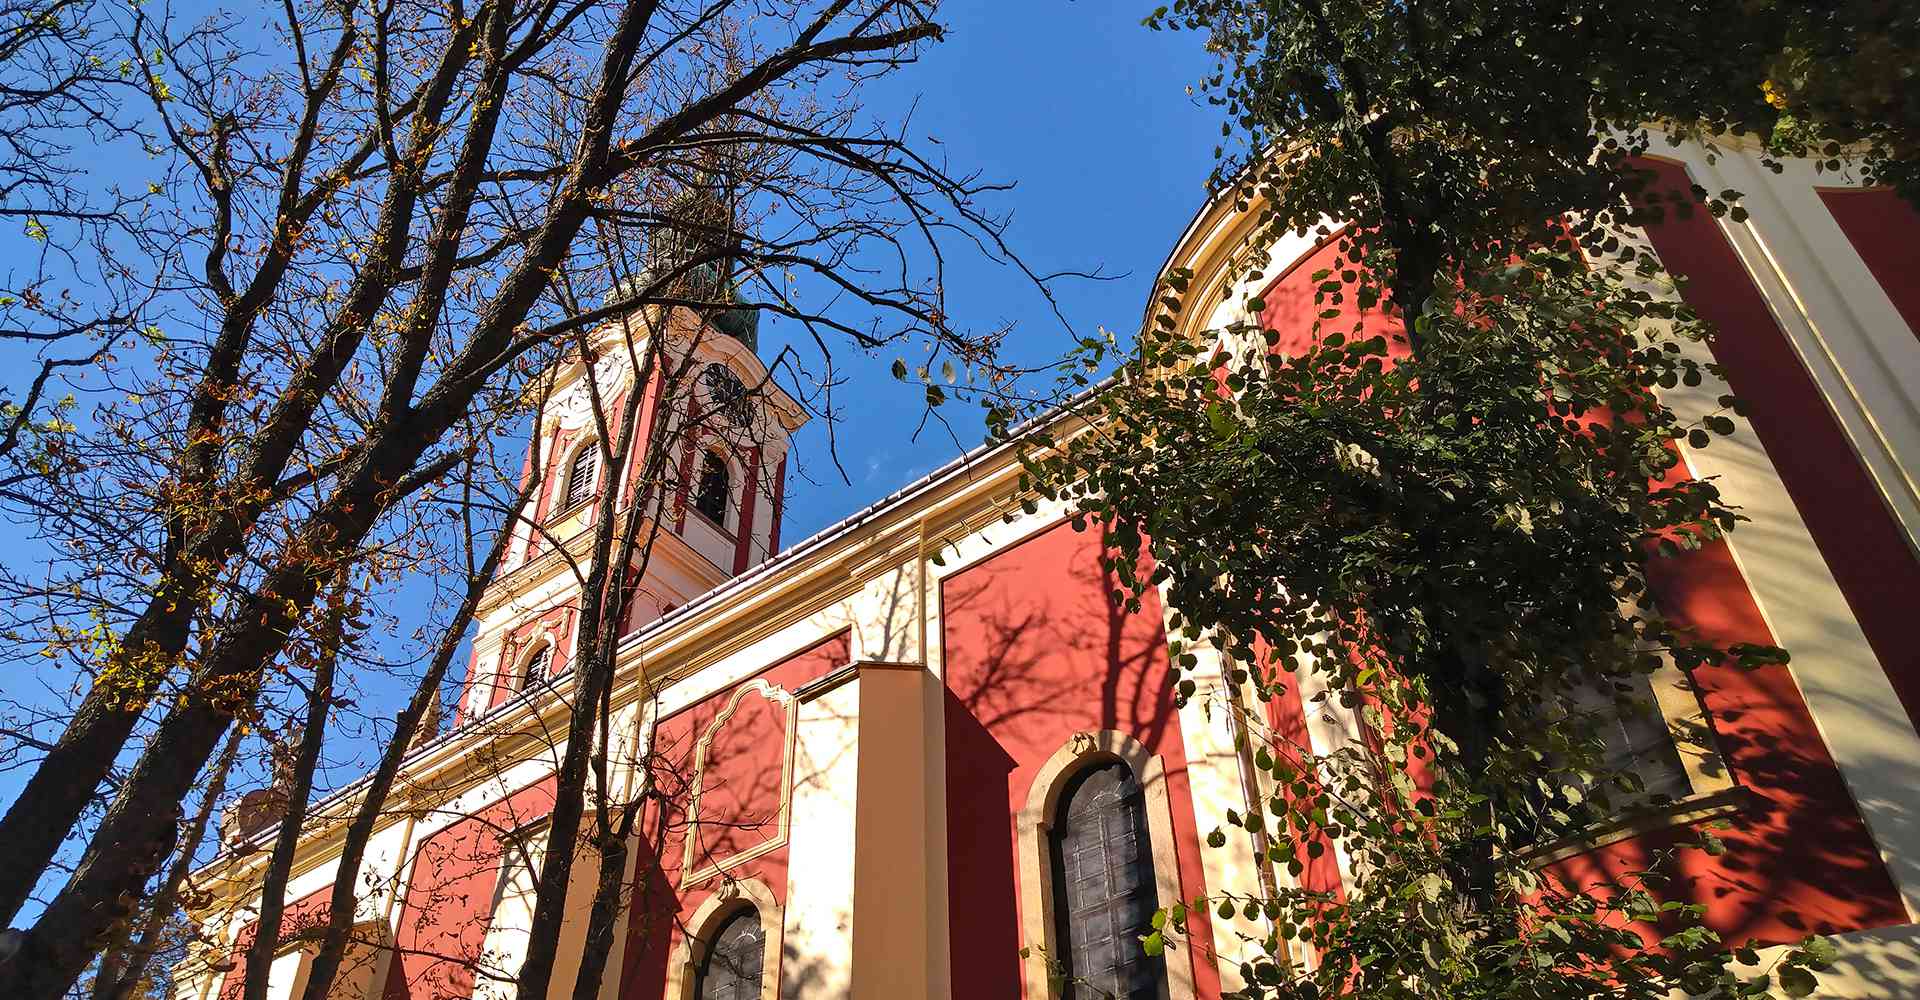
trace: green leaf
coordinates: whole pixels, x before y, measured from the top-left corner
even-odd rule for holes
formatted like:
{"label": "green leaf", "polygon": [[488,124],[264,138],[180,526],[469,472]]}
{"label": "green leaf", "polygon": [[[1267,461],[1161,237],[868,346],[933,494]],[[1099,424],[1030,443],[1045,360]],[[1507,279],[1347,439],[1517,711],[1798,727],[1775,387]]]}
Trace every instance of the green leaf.
{"label": "green leaf", "polygon": [[1780,987],[1787,996],[1797,998],[1811,996],[1818,987],[1817,977],[1806,968],[1797,966],[1788,966],[1781,969],[1778,975]]}
{"label": "green leaf", "polygon": [[1839,957],[1838,949],[1829,938],[1822,937],[1810,937],[1803,943],[1803,950],[1810,965],[1815,969],[1826,970],[1838,961]]}
{"label": "green leaf", "polygon": [[1235,429],[1233,422],[1222,405],[1217,401],[1209,404],[1206,411],[1208,421],[1213,433],[1217,438],[1224,439],[1232,437]]}

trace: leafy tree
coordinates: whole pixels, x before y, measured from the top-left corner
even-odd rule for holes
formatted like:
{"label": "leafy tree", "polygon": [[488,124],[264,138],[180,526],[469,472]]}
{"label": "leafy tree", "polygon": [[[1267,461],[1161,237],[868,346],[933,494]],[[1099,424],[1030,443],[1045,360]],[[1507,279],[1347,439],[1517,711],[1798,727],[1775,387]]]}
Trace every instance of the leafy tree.
{"label": "leafy tree", "polygon": [[[1836,139],[1852,143],[1870,175],[1898,180],[1911,165],[1910,129],[1876,87],[1854,102],[1826,69],[1794,76],[1783,100],[1779,72],[1813,51],[1911,65],[1910,17],[1882,4],[1849,4],[1829,17],[1787,5],[1647,4],[1182,0],[1147,17],[1148,27],[1200,30],[1220,63],[1200,89],[1226,116],[1214,190],[1256,216],[1257,232],[1233,276],[1258,286],[1268,247],[1285,234],[1312,231],[1335,243],[1332,264],[1311,276],[1317,318],[1298,349],[1276,352],[1280,334],[1248,319],[1193,339],[1180,315],[1196,307],[1185,271],[1165,275],[1147,328],[1115,380],[1086,400],[1084,430],[1028,445],[1029,482],[1040,495],[1070,500],[1078,521],[1108,524],[1111,568],[1126,593],[1163,592],[1178,663],[1192,669],[1209,643],[1224,652],[1230,682],[1262,703],[1310,675],[1365,720],[1362,744],[1324,753],[1270,732],[1250,754],[1278,791],[1259,812],[1229,818],[1294,875],[1338,844],[1352,861],[1344,894],[1304,885],[1190,901],[1276,927],[1245,971],[1248,997],[1664,997],[1671,988],[1733,996],[1808,992],[1832,948],[1816,939],[1756,973],[1754,945],[1719,940],[1694,904],[1660,899],[1667,854],[1647,871],[1593,886],[1542,869],[1534,855],[1599,818],[1650,804],[1634,773],[1606,763],[1602,730],[1639,706],[1644,676],[1663,665],[1784,663],[1778,648],[1704,644],[1664,614],[1648,583],[1651,561],[1719,537],[1742,518],[1711,483],[1687,479],[1671,443],[1733,433],[1733,398],[1695,425],[1662,404],[1658,389],[1699,384],[1704,372],[1677,345],[1707,334],[1632,234],[1667,210],[1743,214],[1737,192],[1660,191],[1631,161],[1661,137],[1758,133],[1773,155],[1837,156]],[[1185,904],[1163,912],[1150,952],[1185,930]],[[1090,378],[1114,344],[1088,341],[1077,378]],[[1257,715],[1230,698],[1246,730],[1261,731]],[[1724,849],[1704,830],[1697,849]]]}

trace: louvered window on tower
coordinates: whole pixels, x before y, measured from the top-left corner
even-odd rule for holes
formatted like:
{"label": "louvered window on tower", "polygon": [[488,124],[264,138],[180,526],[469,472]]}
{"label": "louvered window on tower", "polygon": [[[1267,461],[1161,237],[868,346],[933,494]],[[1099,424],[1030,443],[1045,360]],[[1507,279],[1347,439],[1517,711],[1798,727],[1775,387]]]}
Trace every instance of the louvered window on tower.
{"label": "louvered window on tower", "polygon": [[763,989],[763,968],[765,937],[758,911],[750,907],[735,911],[716,929],[698,967],[694,996],[699,1000],[760,1000]]}
{"label": "louvered window on tower", "polygon": [[598,462],[597,447],[593,442],[582,445],[576,452],[569,468],[565,508],[570,509],[586,502],[594,493]]}
{"label": "louvered window on tower", "polygon": [[1061,995],[1068,1000],[1110,999],[1147,1000],[1158,997],[1164,970],[1162,959],[1145,955],[1139,939],[1152,932],[1151,919],[1157,907],[1153,861],[1141,786],[1127,763],[1112,761],[1091,768],[1072,779],[1061,795],[1050,836],[1053,883],[1052,902],[1059,961],[1068,980]]}
{"label": "louvered window on tower", "polygon": [[552,654],[552,645],[544,645],[527,659],[521,672],[519,689],[526,690],[544,682],[549,672]]}
{"label": "louvered window on tower", "polygon": [[694,500],[694,508],[715,524],[724,528],[727,508],[730,497],[730,474],[724,459],[709,451],[704,456]]}

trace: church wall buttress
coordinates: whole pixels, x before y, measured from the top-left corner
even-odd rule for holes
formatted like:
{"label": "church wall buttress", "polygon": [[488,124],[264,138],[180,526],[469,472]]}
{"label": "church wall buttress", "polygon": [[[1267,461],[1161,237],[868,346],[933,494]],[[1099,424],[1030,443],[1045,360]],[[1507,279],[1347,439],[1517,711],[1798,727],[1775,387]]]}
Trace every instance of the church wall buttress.
{"label": "church wall buttress", "polygon": [[620,989],[621,1000],[657,1000],[686,973],[674,957],[689,954],[682,928],[712,897],[731,893],[733,880],[752,879],[770,890],[774,905],[787,906],[791,844],[803,818],[801,790],[817,783],[816,763],[804,752],[802,709],[793,693],[849,660],[849,635],[841,630],[763,669],[671,711],[653,727],[650,755],[651,781],[665,796],[665,805],[651,804],[642,819]]}
{"label": "church wall buttress", "polygon": [[[1817,221],[1835,229],[1810,181],[1793,168],[1784,179],[1750,191],[1754,216],[1746,225],[1712,219],[1702,211],[1651,227],[1649,240],[1669,269],[1689,277],[1683,296],[1717,331],[1709,353],[1696,345],[1688,350],[1722,365],[1727,382],[1667,393],[1681,413],[1709,412],[1716,394],[1731,390],[1748,406],[1741,433],[1702,449],[1680,448],[1694,474],[1716,477],[1723,494],[1750,519],[1727,538],[1664,565],[1662,588],[1710,635],[1725,641],[1776,641],[1794,655],[1791,665],[1747,674],[1713,668],[1702,678],[1707,707],[1729,698],[1734,723],[1751,722],[1749,753],[1765,749],[1746,777],[1782,811],[1773,820],[1786,828],[1767,844],[1784,853],[1778,867],[1794,870],[1787,899],[1805,892],[1809,907],[1845,929],[1899,922],[1920,911],[1920,822],[1904,799],[1920,784],[1920,743],[1912,723],[1920,709],[1920,656],[1912,640],[1910,593],[1920,593],[1920,563],[1847,422],[1879,397],[1836,395],[1820,371],[1838,358],[1855,358],[1851,371],[1863,387],[1873,380],[1855,353],[1868,338],[1890,350],[1920,350],[1883,300],[1881,319],[1897,328],[1851,329],[1823,309],[1817,287],[1794,293],[1779,282],[1818,287],[1824,275],[1867,271],[1843,238],[1822,241],[1819,265],[1797,259],[1785,230]],[[1716,189],[1730,184],[1691,161],[1649,160],[1664,188],[1694,180]],[[1832,351],[1810,360],[1802,336],[1812,312],[1833,320],[1822,334]],[[1866,828],[1825,837],[1818,829],[1860,823]],[[1827,888],[1845,898],[1822,904]]]}
{"label": "church wall buttress", "polygon": [[[1019,954],[1023,911],[1036,896],[1021,880],[1035,876],[1022,866],[1015,817],[1026,806],[1039,770],[1078,734],[1123,733],[1160,759],[1176,851],[1175,872],[1183,899],[1207,891],[1179,713],[1173,703],[1165,636],[1157,598],[1148,595],[1140,612],[1130,614],[1111,598],[1112,583],[1099,567],[1100,536],[1096,528],[1082,534],[1062,521],[948,576],[940,584],[944,709],[950,948],[972,958],[952,964],[952,996],[1020,996],[1025,979]],[[1217,994],[1219,981],[1208,954],[1212,937],[1207,920],[1195,914],[1189,956],[1198,996]]]}

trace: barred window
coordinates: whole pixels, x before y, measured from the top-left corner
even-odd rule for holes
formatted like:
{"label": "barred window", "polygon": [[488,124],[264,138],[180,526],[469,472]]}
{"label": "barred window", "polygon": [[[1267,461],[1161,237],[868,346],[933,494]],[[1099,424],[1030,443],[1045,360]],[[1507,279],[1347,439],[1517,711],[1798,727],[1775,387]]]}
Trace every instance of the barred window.
{"label": "barred window", "polygon": [[731,487],[729,467],[720,456],[712,452],[706,452],[704,458],[694,498],[694,508],[717,524],[724,527],[726,522],[726,511],[729,504]]}
{"label": "barred window", "polygon": [[740,379],[725,364],[711,363],[701,373],[713,408],[724,415],[731,422],[740,427],[751,424],[753,415],[746,388]]}
{"label": "barred window", "polygon": [[519,690],[526,690],[544,682],[549,672],[552,656],[552,646],[544,643],[537,651],[527,658],[521,670],[519,681]]}

